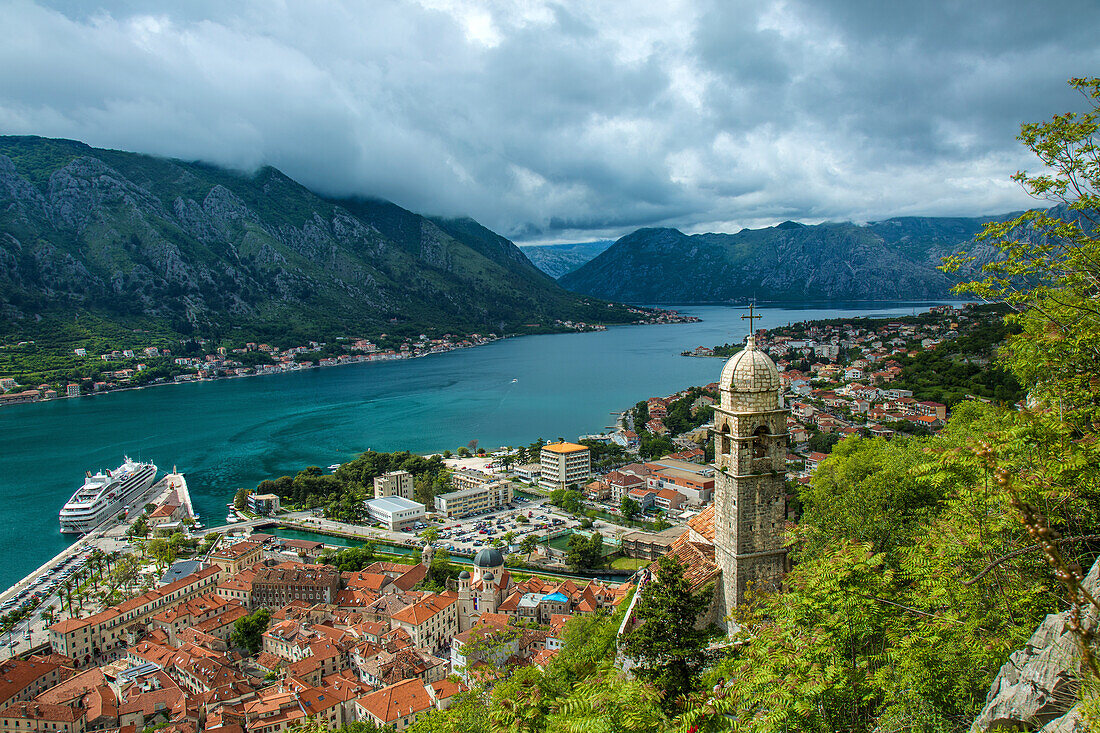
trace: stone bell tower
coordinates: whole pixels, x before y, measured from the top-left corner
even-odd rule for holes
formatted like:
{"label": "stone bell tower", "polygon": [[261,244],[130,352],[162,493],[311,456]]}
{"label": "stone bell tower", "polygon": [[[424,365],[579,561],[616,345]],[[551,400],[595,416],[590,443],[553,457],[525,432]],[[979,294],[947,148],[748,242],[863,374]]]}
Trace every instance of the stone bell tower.
{"label": "stone bell tower", "polygon": [[785,572],[786,552],[782,541],[786,519],[785,475],[788,440],[786,422],[789,410],[783,405],[778,371],[772,360],[763,352],[756,349],[754,335],[748,335],[744,349],[730,358],[723,369],[720,380],[720,402],[715,408],[714,424],[715,458],[714,528],[715,560],[721,569],[722,594],[724,598],[723,616],[744,601],[750,585],[759,589],[777,589]]}

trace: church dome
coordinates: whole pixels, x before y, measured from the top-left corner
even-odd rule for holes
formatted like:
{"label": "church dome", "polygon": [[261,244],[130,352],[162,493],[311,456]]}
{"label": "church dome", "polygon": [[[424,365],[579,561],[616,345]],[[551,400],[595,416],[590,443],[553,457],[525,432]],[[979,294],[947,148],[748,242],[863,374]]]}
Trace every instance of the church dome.
{"label": "church dome", "polygon": [[492,572],[486,572],[482,578],[483,582],[487,583],[491,583],[495,580],[494,576]]}
{"label": "church dome", "polygon": [[750,335],[746,340],[746,347],[729,359],[722,370],[719,384],[721,389],[733,392],[754,392],[777,391],[781,388],[779,373],[775,364],[767,354],[756,349],[754,337]]}
{"label": "church dome", "polygon": [[475,556],[473,563],[476,567],[484,569],[503,566],[504,559],[501,553],[496,548],[483,548]]}
{"label": "church dome", "polygon": [[471,574],[468,571],[464,570],[458,576],[460,580],[468,580],[471,578]]}

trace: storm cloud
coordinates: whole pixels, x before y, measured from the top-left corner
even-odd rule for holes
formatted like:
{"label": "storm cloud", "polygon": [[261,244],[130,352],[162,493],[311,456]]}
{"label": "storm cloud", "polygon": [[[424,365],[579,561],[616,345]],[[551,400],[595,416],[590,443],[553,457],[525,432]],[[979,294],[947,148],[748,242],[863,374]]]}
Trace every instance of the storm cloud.
{"label": "storm cloud", "polygon": [[617,236],[642,226],[676,226],[688,232],[735,230],[782,221],[871,220],[902,214],[973,215],[1004,212],[1033,204],[1008,177],[1037,164],[1015,139],[1020,124],[1082,106],[1065,81],[1100,71],[1100,5],[1094,2],[957,1],[886,4],[880,0],[624,3],[426,0],[419,2],[166,2],[107,0],[100,2],[0,2],[0,133],[75,138],[94,145],[211,162],[247,170],[269,163],[325,195],[377,195],[424,214],[469,215],[517,241],[575,241]]}

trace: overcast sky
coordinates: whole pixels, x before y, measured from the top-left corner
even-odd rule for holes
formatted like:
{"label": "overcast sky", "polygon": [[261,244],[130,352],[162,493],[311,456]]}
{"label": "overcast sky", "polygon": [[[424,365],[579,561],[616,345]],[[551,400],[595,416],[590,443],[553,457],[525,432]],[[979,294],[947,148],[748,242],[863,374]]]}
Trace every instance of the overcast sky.
{"label": "overcast sky", "polygon": [[1015,139],[1019,124],[1081,107],[1066,79],[1100,72],[1100,2],[1026,0],[855,0],[600,2],[596,0],[471,2],[452,0],[341,2],[89,0],[38,3],[0,0],[0,133],[77,138],[90,144],[249,168],[270,163],[320,193],[378,195],[421,213],[470,216],[519,242],[579,241],[620,236],[642,226],[676,226],[687,232],[731,231],[783,221],[872,220],[895,215],[977,215],[1021,208],[1031,203],[1008,176],[1036,164]]}

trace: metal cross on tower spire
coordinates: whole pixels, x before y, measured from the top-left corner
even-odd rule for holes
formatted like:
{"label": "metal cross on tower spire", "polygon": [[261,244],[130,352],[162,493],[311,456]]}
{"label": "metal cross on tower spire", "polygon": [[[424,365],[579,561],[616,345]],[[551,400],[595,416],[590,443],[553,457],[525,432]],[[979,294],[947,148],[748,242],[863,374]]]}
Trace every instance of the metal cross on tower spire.
{"label": "metal cross on tower spire", "polygon": [[761,319],[763,316],[754,315],[755,302],[749,304],[749,314],[739,317],[743,320],[749,320],[750,335],[754,335],[755,331],[753,324],[753,319]]}

